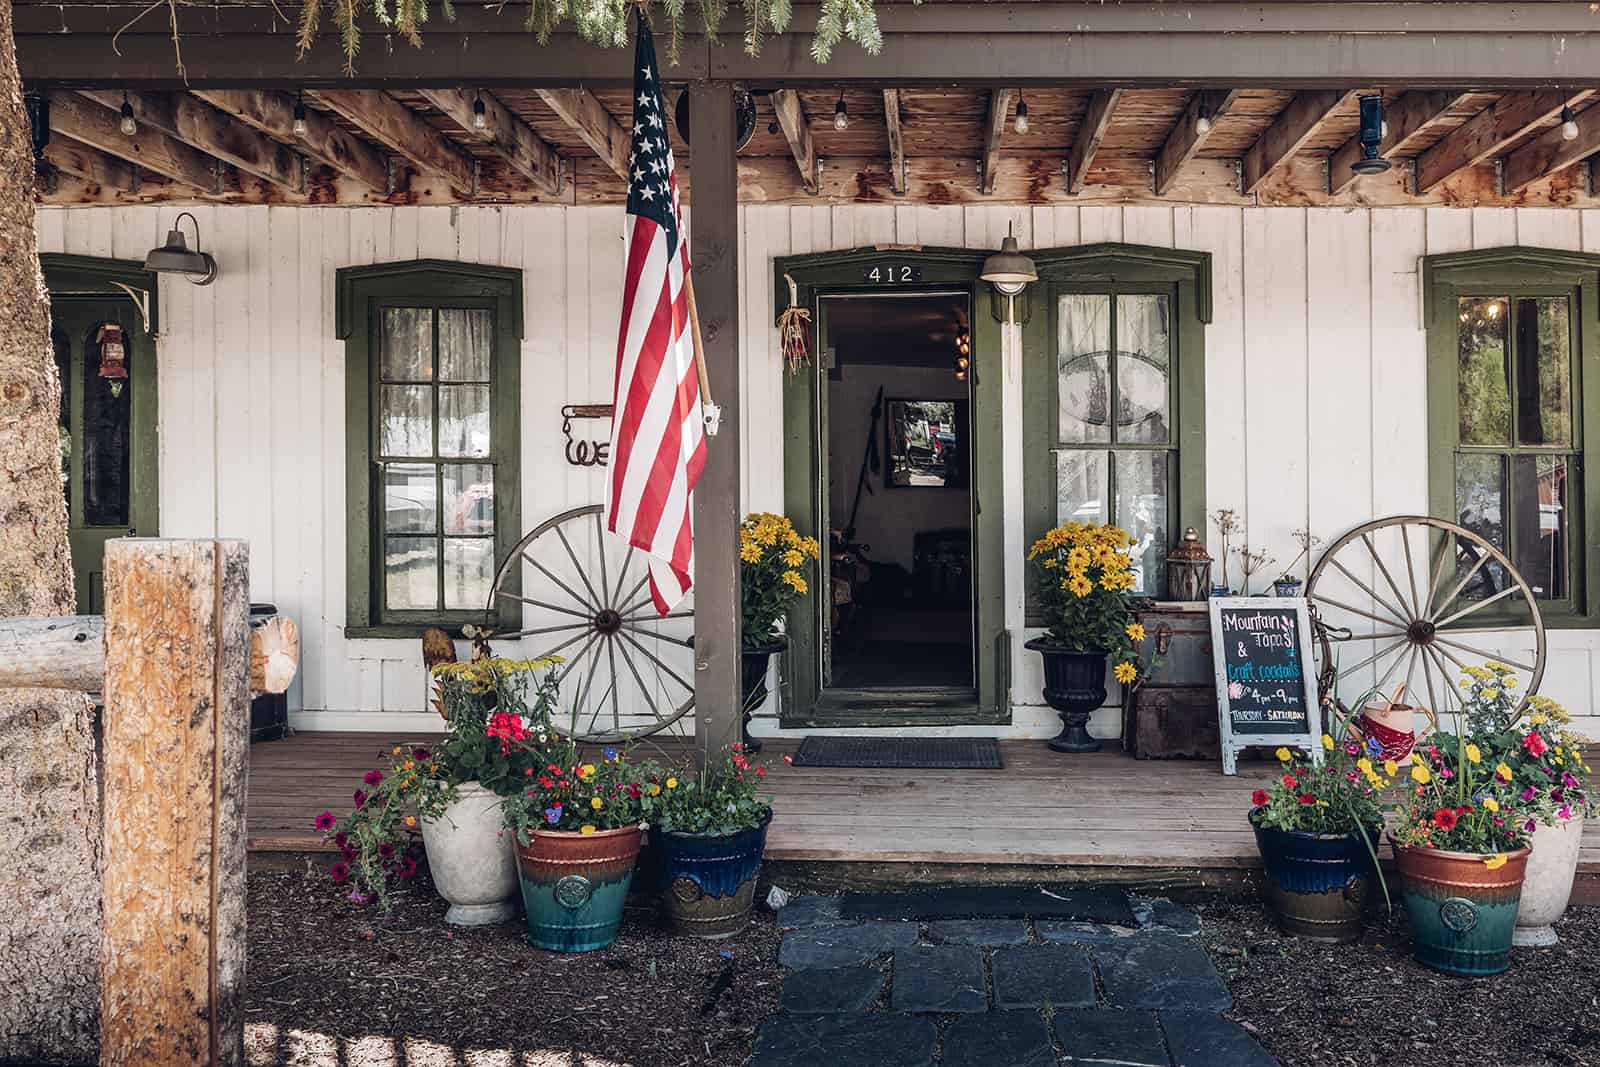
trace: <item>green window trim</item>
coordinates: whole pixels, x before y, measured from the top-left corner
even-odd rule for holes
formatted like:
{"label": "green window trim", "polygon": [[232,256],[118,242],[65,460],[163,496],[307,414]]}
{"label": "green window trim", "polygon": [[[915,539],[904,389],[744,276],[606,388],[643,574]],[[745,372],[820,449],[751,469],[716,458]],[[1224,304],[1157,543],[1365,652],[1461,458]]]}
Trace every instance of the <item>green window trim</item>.
{"label": "green window trim", "polygon": [[[1058,391],[1056,352],[1058,298],[1063,294],[1164,295],[1170,300],[1170,443],[1156,449],[1177,456],[1169,475],[1167,548],[1171,550],[1187,527],[1205,531],[1205,326],[1212,318],[1210,253],[1110,243],[1029,252],[1038,268],[1039,280],[1028,292],[1028,313],[1023,324],[1024,543],[1028,545],[1056,524],[1057,497],[1055,459],[1058,437]],[[1091,447],[1109,452],[1154,447],[1108,443]],[[1026,617],[1029,625],[1044,625],[1030,598]]]}
{"label": "green window trim", "polygon": [[[1600,616],[1590,591],[1600,587],[1600,553],[1588,548],[1586,531],[1600,528],[1600,493],[1589,492],[1584,480],[1600,450],[1600,416],[1600,292],[1600,255],[1560,250],[1509,246],[1425,257],[1422,264],[1423,309],[1427,340],[1428,442],[1429,507],[1432,515],[1459,522],[1455,485],[1458,457],[1471,455],[1521,457],[1542,455],[1570,457],[1576,470],[1577,492],[1568,497],[1568,595],[1540,601],[1540,613],[1547,628],[1594,627]],[[1519,445],[1512,438],[1506,445],[1478,446],[1461,443],[1459,398],[1458,302],[1465,297],[1515,297],[1568,296],[1568,322],[1571,333],[1571,444],[1564,446]],[[1483,627],[1524,625],[1528,618],[1525,608],[1484,607],[1477,615]],[[1514,489],[1508,485],[1505,505],[1507,536],[1516,536],[1510,516]],[[1515,334],[1508,326],[1507,359],[1514,359]],[[1516,374],[1509,388],[1516,389]]]}
{"label": "green window trim", "polygon": [[[470,622],[504,631],[520,626],[520,604],[507,598],[492,613],[484,609],[384,610],[383,553],[374,549],[381,543],[384,514],[374,406],[378,388],[377,335],[384,307],[483,309],[492,314],[490,366],[490,449],[481,461],[494,466],[494,563],[505,561],[520,538],[520,341],[523,335],[521,270],[434,260],[418,260],[340,269],[337,273],[336,329],[346,348],[347,584],[346,637],[411,637],[434,625],[453,629]],[[420,460],[440,466],[444,467],[437,458]]]}

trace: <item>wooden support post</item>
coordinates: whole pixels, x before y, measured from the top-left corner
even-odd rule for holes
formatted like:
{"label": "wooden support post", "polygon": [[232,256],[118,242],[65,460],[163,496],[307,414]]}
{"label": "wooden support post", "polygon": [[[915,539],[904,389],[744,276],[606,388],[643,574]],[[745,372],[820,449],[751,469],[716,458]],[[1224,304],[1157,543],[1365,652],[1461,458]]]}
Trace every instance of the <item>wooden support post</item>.
{"label": "wooden support post", "polygon": [[106,624],[102,978],[102,1067],[243,1065],[243,1004],[245,956],[245,810],[249,723],[248,549],[238,540],[116,539],[107,543],[105,553]]}
{"label": "wooden support post", "polygon": [[692,199],[690,249],[708,375],[722,406],[720,433],[707,441],[707,460],[694,494],[693,519],[695,542],[695,702],[697,750],[702,763],[740,738],[741,709],[739,695],[741,599],[737,531],[740,515],[740,455],[737,182],[733,91],[730,82],[700,82],[690,85],[690,125],[694,140],[689,180]]}

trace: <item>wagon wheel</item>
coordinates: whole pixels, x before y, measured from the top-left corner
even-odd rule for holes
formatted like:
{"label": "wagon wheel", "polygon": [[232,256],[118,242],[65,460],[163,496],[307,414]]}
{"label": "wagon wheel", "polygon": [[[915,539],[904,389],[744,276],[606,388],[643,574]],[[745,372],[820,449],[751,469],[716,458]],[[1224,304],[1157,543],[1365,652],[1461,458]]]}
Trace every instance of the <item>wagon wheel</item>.
{"label": "wagon wheel", "polygon": [[645,555],[604,530],[600,504],[569,509],[541,523],[519,541],[495,575],[488,610],[510,599],[522,605],[522,629],[495,634],[496,643],[522,640],[526,656],[559,656],[564,661],[555,669],[562,686],[561,704],[554,716],[558,730],[586,742],[614,742],[651,736],[677,723],[693,706],[693,611],[685,608],[660,617],[652,604]]}
{"label": "wagon wheel", "polygon": [[1376,688],[1391,692],[1403,681],[1411,704],[1426,698],[1431,709],[1440,713],[1460,706],[1457,683],[1464,668],[1494,659],[1514,669],[1524,701],[1538,690],[1546,663],[1545,627],[1533,591],[1503,552],[1480,535],[1458,524],[1432,517],[1402,516],[1373,521],[1349,531],[1326,550],[1310,574],[1306,592],[1316,623],[1320,690],[1345,716],[1351,711],[1339,702],[1339,692]]}

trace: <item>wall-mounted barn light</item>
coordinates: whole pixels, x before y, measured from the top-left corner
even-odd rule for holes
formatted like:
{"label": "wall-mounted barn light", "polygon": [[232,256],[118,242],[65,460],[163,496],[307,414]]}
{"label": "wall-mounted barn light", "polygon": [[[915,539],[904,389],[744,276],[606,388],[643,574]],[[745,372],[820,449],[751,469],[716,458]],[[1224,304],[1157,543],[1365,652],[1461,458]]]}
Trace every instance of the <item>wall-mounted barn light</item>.
{"label": "wall-mounted barn light", "polygon": [[[192,213],[186,211],[179,214],[167,236],[165,246],[149,251],[144,262],[144,270],[156,273],[172,273],[186,275],[194,285],[209,285],[217,276],[217,263],[213,256],[199,249],[198,221]],[[195,228],[196,249],[192,251],[188,249],[185,238],[180,228],[183,217],[188,217]]]}

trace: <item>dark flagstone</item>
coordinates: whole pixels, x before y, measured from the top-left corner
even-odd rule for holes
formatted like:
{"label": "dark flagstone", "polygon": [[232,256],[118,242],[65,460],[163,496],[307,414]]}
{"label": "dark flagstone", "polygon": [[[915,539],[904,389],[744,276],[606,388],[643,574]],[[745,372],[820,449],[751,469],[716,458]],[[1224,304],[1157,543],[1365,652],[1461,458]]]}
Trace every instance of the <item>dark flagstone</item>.
{"label": "dark flagstone", "polygon": [[988,1007],[982,952],[974,947],[945,945],[937,946],[918,946],[895,950],[893,958],[893,985],[891,1000],[894,1011],[921,1013],[977,1013],[986,1011]]}
{"label": "dark flagstone", "polygon": [[1199,934],[1201,927],[1200,917],[1191,910],[1182,907],[1165,898],[1137,899],[1132,902],[1132,909],[1141,928],[1154,932],[1164,932],[1179,936],[1194,936]]}
{"label": "dark flagstone", "polygon": [[1053,1021],[1057,1039],[1073,1065],[1117,1064],[1132,1067],[1168,1067],[1169,1062],[1161,1028],[1152,1012],[1099,1008],[1061,1010],[1055,1013]]}
{"label": "dark flagstone", "polygon": [[929,1020],[894,1014],[869,1014],[829,1017],[784,1015],[764,1022],[758,1028],[751,1067],[931,1067],[939,1035],[936,1026]]}
{"label": "dark flagstone", "polygon": [[865,1011],[870,1007],[883,987],[885,976],[880,970],[868,965],[836,968],[815,968],[800,970],[786,977],[783,983],[779,1004],[781,1010],[799,1014],[823,1014]]}
{"label": "dark flagstone", "polygon": [[1236,1024],[1208,1011],[1182,1010],[1164,1010],[1159,1013],[1176,1067],[1278,1067],[1278,1062],[1251,1035]]}
{"label": "dark flagstone", "polygon": [[1057,1062],[1048,1026],[1036,1011],[1008,1011],[966,1016],[954,1020],[945,1031],[942,1067],[1055,1067]]}
{"label": "dark flagstone", "polygon": [[1000,887],[963,887],[907,893],[852,893],[841,898],[841,915],[847,919],[900,919],[905,920],[1025,918],[1062,919],[1133,927],[1137,924],[1125,892],[1109,887],[1067,887],[1044,890],[1037,887]]}
{"label": "dark flagstone", "polygon": [[1043,941],[1098,945],[1124,945],[1140,933],[1134,929],[1082,922],[1042,921],[1035,923],[1035,928]]}
{"label": "dark flagstone", "polygon": [[1039,1007],[1046,1003],[1059,1007],[1089,1007],[1096,1003],[1094,973],[1087,953],[1082,947],[1071,945],[1028,945],[1018,947],[997,949],[992,956],[995,1007],[1000,1008]]}
{"label": "dark flagstone", "polygon": [[988,946],[1019,945],[1027,943],[1029,938],[1025,922],[1021,920],[946,920],[931,922],[929,929],[930,937],[936,941],[955,944]]}
{"label": "dark flagstone", "polygon": [[778,963],[787,968],[839,967],[867,963],[891,951],[914,944],[918,937],[918,926],[912,923],[886,922],[873,922],[864,924],[813,927],[787,934],[780,946]]}
{"label": "dark flagstone", "polygon": [[1096,958],[1109,1002],[1114,1007],[1199,1009],[1222,1011],[1232,1006],[1231,996],[1203,947],[1195,940],[1166,935],[1151,934],[1128,939],[1125,947],[1097,950]]}
{"label": "dark flagstone", "polygon": [[823,896],[803,896],[794,898],[777,913],[778,927],[787,930],[840,921],[840,898]]}

